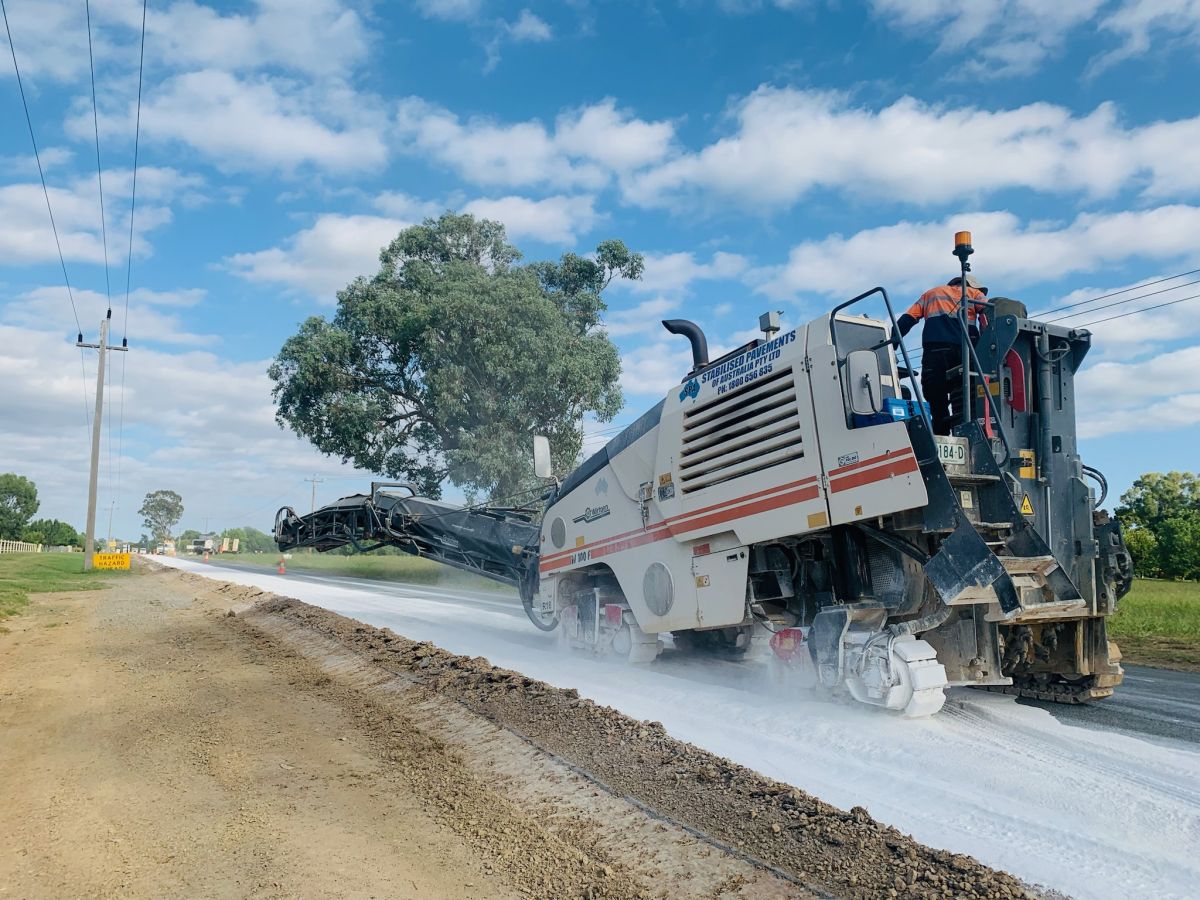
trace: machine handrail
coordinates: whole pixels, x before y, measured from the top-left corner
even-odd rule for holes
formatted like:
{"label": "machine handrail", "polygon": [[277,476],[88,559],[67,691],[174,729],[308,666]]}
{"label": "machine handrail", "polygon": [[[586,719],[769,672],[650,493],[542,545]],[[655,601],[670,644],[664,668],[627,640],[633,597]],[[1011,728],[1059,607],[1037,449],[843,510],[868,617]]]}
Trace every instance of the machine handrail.
{"label": "machine handrail", "polygon": [[[898,323],[886,289],[881,286],[877,286],[840,304],[833,309],[830,315],[830,335],[836,352],[837,346],[836,317],[839,312],[858,302],[877,293],[882,296],[892,328],[891,335],[898,334]],[[918,401],[918,408],[932,433],[932,422],[918,382],[907,349],[901,339],[898,344],[908,373],[907,378]]]}

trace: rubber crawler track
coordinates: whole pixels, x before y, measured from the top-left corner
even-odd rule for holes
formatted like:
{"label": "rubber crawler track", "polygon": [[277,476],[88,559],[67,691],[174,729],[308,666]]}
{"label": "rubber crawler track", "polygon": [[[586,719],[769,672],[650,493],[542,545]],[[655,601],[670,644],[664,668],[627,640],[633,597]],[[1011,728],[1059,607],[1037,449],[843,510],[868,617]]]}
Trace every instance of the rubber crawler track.
{"label": "rubber crawler track", "polygon": [[1102,687],[1084,684],[1059,683],[1036,687],[1016,683],[1006,686],[999,685],[983,686],[979,689],[1063,704],[1081,704],[1104,699],[1111,696],[1115,690],[1111,687]]}

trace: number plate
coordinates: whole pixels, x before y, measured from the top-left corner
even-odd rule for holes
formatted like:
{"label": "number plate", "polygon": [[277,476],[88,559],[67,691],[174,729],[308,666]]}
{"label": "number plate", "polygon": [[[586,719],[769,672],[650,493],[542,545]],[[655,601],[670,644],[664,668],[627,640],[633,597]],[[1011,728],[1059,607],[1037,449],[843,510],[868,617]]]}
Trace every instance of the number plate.
{"label": "number plate", "polygon": [[936,436],[935,441],[938,451],[939,458],[944,467],[961,468],[965,469],[968,465],[967,448],[967,438]]}

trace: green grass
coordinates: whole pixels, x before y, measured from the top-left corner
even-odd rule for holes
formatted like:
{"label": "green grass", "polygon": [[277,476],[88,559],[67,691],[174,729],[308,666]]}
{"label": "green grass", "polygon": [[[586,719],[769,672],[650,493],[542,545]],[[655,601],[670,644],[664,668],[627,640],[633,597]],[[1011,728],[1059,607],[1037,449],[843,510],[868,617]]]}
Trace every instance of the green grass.
{"label": "green grass", "polygon": [[[366,579],[405,582],[414,584],[502,592],[512,592],[507,586],[424,559],[408,556],[370,554],[347,556],[313,553],[300,551],[284,562],[288,571],[320,573]],[[222,554],[211,559],[224,565],[230,565],[273,569],[277,568],[280,555],[276,554]]]}
{"label": "green grass", "polygon": [[1200,671],[1200,583],[1137,579],[1130,593],[1120,601],[1117,614],[1108,621],[1108,635],[1118,642],[1127,662],[1187,669]]}
{"label": "green grass", "polygon": [[0,555],[0,619],[17,614],[28,604],[28,594],[55,591],[91,590],[107,587],[111,581],[126,573],[98,572],[83,574],[83,553],[8,553]]}

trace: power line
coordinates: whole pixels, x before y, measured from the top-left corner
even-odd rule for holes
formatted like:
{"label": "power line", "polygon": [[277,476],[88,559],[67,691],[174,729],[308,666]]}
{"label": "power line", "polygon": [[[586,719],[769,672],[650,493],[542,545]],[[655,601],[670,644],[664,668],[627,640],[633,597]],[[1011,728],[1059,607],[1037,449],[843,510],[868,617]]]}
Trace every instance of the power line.
{"label": "power line", "polygon": [[[131,205],[124,307],[122,346],[128,347],[127,339],[131,277],[132,247],[134,236],[134,219],[136,207],[136,191],[140,134],[140,112],[142,96],[147,8],[148,0],[143,0],[143,9],[141,39],[139,58],[139,70],[133,163],[132,174]],[[120,494],[122,483],[123,433],[126,374],[126,357],[122,356],[119,411],[117,478],[117,493]]]}
{"label": "power line", "polygon": [[[1198,279],[1128,298],[1108,304],[1050,319],[1044,320],[1048,324],[1071,318],[1090,315],[1097,312],[1165,293],[1186,287],[1200,284],[1200,279]],[[1094,298],[1091,302],[1101,298]]]}
{"label": "power line", "polygon": [[1097,296],[1087,300],[1050,309],[1036,313],[1030,318],[1036,318],[1045,314],[1060,312],[1126,293],[1194,274],[1200,273],[1200,268],[1161,278],[1120,290]]}
{"label": "power line", "polygon": [[101,160],[98,127],[98,111],[90,14],[90,0],[85,0],[85,8],[87,20],[87,26],[89,57],[89,65],[93,106],[94,129],[99,196],[100,213],[106,284],[106,293],[109,307],[111,311],[111,289],[109,265],[107,249],[106,224],[103,189]]}
{"label": "power line", "polygon": [[[49,218],[72,313],[77,326],[77,342],[82,342],[82,330],[54,217],[31,117],[15,51],[15,44],[4,0],[0,0],[0,12],[2,12],[15,73],[31,143],[33,150]],[[83,350],[80,349],[83,403],[85,415],[85,422],[89,430],[91,425],[90,412],[88,407],[86,367]]]}
{"label": "power line", "polygon": [[0,0],[0,11],[3,15],[15,72],[25,116],[48,212],[72,311],[76,322],[80,340],[82,340],[82,330],[77,312],[53,213],[35,136],[30,113],[15,52],[15,46],[4,0]]}
{"label": "power line", "polygon": [[[94,137],[99,198],[99,203],[108,317],[111,318],[111,280],[109,260],[107,249],[107,226],[103,187],[98,121],[98,110],[91,21],[90,16],[90,0],[85,0],[85,8],[87,28],[89,57],[89,68],[93,106]],[[107,431],[106,451],[107,455],[107,474],[109,491],[113,486],[112,431],[112,416],[106,421]],[[104,384],[105,402],[111,403],[112,379],[108,379]]]}
{"label": "power line", "polygon": [[1130,311],[1098,320],[1086,323],[1080,327],[1088,327],[1158,309],[1175,305],[1184,302],[1200,298],[1200,294],[1195,294],[1189,296],[1139,309]]}

